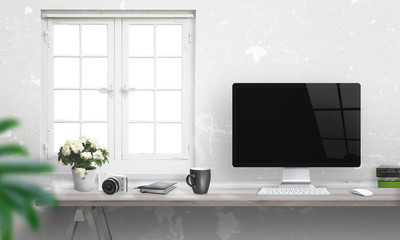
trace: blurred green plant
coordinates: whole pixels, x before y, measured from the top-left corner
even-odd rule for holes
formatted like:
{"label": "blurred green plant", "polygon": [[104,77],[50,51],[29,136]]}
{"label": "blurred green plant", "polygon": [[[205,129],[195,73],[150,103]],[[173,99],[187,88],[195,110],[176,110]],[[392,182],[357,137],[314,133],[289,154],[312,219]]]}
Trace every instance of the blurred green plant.
{"label": "blurred green plant", "polygon": [[[21,180],[14,177],[12,178],[7,175],[18,174],[34,174],[46,172],[51,172],[53,169],[51,165],[42,163],[25,161],[11,162],[8,161],[0,164],[0,234],[1,240],[12,240],[13,218],[14,211],[20,215],[25,219],[32,229],[37,230],[39,227],[39,218],[34,205],[36,201],[48,206],[55,207],[58,205],[56,199],[51,195],[46,192],[39,186],[30,182]],[[26,148],[18,144],[12,143],[8,144],[0,145],[0,157],[17,155],[26,156],[28,155]],[[18,119],[10,118],[0,120],[0,134],[1,134],[19,125]]]}

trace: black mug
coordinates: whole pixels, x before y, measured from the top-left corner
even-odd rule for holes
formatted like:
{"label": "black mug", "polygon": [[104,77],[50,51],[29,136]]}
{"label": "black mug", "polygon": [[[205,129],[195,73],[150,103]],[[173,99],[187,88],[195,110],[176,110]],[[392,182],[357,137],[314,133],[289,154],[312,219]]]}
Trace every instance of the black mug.
{"label": "black mug", "polygon": [[192,187],[194,193],[197,194],[206,194],[208,191],[210,183],[211,177],[211,170],[208,168],[192,168],[190,169],[190,173],[186,178],[186,183],[191,187]]}

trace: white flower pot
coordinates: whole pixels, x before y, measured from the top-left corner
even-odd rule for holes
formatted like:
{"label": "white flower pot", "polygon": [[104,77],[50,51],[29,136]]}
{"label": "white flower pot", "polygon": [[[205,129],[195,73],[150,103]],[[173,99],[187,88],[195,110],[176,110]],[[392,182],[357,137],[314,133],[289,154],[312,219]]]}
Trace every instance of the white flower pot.
{"label": "white flower pot", "polygon": [[94,169],[86,170],[87,174],[84,179],[83,179],[75,174],[75,170],[76,169],[72,168],[72,176],[74,185],[74,189],[78,191],[85,192],[93,190],[96,188],[96,182],[95,184],[96,176],[96,169]]}

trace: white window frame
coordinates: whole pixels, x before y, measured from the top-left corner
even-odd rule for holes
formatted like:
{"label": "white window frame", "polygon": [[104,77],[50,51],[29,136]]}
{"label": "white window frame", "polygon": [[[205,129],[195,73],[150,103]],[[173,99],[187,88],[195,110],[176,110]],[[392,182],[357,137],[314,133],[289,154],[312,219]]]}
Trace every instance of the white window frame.
{"label": "white window frame", "polygon": [[[112,166],[107,169],[132,173],[186,173],[188,168],[194,166],[194,33],[194,11],[78,11],[72,10],[66,11],[42,10],[42,19],[43,39],[42,46],[43,60],[42,69],[43,75],[42,80],[41,143],[42,148],[41,159],[53,161],[57,158],[53,154],[53,105],[53,42],[52,32],[54,24],[108,24],[108,29],[114,33],[108,35],[108,54],[109,64],[108,75],[108,87],[113,90],[108,99],[108,147],[112,153],[110,160]],[[127,153],[127,113],[124,109],[126,105],[126,89],[128,80],[126,72],[128,61],[127,51],[123,51],[126,47],[127,39],[122,39],[128,35],[123,28],[127,26],[124,22],[129,23],[135,22],[157,24],[179,24],[183,26],[183,72],[182,99],[183,103],[182,110],[182,154],[137,154],[133,155]]]}

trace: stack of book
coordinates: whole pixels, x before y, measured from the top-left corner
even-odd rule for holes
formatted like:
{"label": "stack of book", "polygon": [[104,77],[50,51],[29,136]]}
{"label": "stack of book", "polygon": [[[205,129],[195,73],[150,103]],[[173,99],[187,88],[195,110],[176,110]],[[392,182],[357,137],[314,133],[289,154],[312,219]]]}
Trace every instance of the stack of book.
{"label": "stack of book", "polygon": [[376,170],[376,175],[378,179],[378,188],[400,188],[400,166],[388,165],[380,165]]}
{"label": "stack of book", "polygon": [[139,188],[141,193],[147,193],[160,194],[164,195],[176,188],[175,183],[161,182],[156,182],[148,185],[137,187]]}

